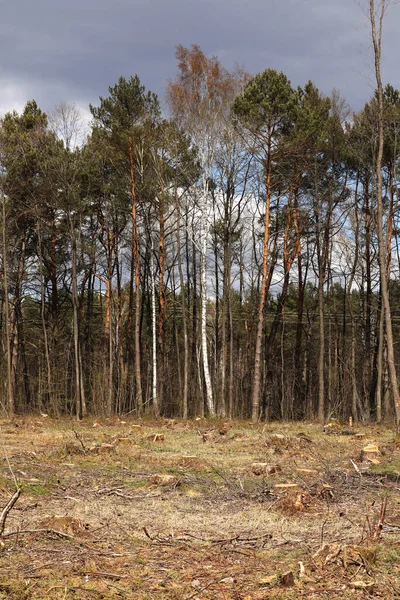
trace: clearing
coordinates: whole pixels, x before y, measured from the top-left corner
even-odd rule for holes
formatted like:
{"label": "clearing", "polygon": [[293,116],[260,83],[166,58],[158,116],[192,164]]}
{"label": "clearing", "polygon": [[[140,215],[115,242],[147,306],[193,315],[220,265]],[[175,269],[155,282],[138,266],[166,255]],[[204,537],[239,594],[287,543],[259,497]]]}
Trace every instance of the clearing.
{"label": "clearing", "polygon": [[131,598],[140,600],[201,599],[242,600],[308,598],[400,598],[400,441],[390,429],[359,426],[350,429],[335,423],[324,433],[321,426],[306,423],[253,425],[247,422],[152,420],[89,419],[79,422],[41,416],[0,420],[1,439],[0,512],[20,485],[23,491],[13,508],[8,512],[0,549],[0,599],[98,599]]}

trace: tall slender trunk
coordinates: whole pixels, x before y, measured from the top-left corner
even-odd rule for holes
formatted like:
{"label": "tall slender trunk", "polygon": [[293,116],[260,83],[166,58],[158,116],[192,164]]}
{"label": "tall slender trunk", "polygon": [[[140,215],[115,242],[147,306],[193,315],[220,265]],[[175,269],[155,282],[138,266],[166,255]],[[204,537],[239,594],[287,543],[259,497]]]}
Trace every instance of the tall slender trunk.
{"label": "tall slender trunk", "polygon": [[200,261],[201,271],[200,281],[201,287],[201,340],[203,364],[203,370],[206,389],[206,399],[208,412],[210,417],[214,417],[215,413],[209,365],[207,335],[207,281],[206,277],[207,249],[207,238],[204,233],[201,254],[201,263]]}
{"label": "tall slender trunk", "polygon": [[[379,296],[379,317],[378,336],[378,340],[376,356],[376,382],[375,386],[376,406],[376,419],[377,423],[381,423],[382,419],[382,394],[383,388],[384,366],[385,334],[385,326],[384,328],[385,318],[382,303],[382,294],[380,289]],[[389,166],[389,186],[390,204],[389,213],[387,221],[387,237],[386,241],[387,261],[387,275],[389,281],[390,279],[391,263],[392,247],[391,247],[393,232],[394,195],[393,176],[393,167]]]}
{"label": "tall slender trunk", "polygon": [[106,306],[105,337],[107,345],[108,359],[107,390],[106,412],[110,417],[113,409],[114,391],[113,381],[114,379],[114,366],[113,343],[113,334],[112,301],[113,292],[112,288],[113,278],[113,256],[114,238],[110,229],[107,233],[107,267],[106,290],[106,298],[105,296]]}
{"label": "tall slender trunk", "polygon": [[[229,329],[229,374],[228,397],[228,410],[229,418],[232,419],[234,415],[235,406],[233,401],[234,393],[234,346],[233,323],[233,314],[231,297],[231,293],[230,289],[227,297],[228,305]],[[237,405],[236,407],[236,413],[237,411]],[[240,377],[240,374],[237,375]]]}
{"label": "tall slender trunk", "polygon": [[384,365],[384,350],[385,346],[384,333],[385,317],[381,299],[382,297],[380,292],[380,302],[379,325],[379,335],[377,355],[377,370],[376,393],[376,420],[378,424],[382,422],[382,393],[383,387]]}
{"label": "tall slender trunk", "polygon": [[355,191],[355,208],[354,212],[355,224],[355,230],[354,234],[355,238],[355,244],[354,257],[348,287],[347,299],[351,325],[351,375],[352,397],[351,411],[354,422],[356,422],[357,418],[359,399],[357,384],[356,367],[356,339],[355,320],[352,299],[352,289],[358,263],[359,251],[359,228],[358,205],[358,194],[359,176],[357,172]]}
{"label": "tall slender trunk", "polygon": [[137,411],[140,416],[143,411],[143,401],[141,375],[140,332],[140,318],[141,300],[140,277],[139,250],[137,219],[137,201],[135,181],[135,171],[133,157],[133,141],[131,137],[129,140],[129,158],[130,172],[131,194],[132,246],[132,261],[134,265],[135,281],[135,356],[136,388]]}
{"label": "tall slender trunk", "polygon": [[201,238],[200,266],[201,304],[201,341],[203,365],[203,369],[206,391],[206,400],[208,413],[210,417],[215,417],[215,409],[209,364],[207,336],[207,304],[208,300],[207,295],[207,260],[208,232],[209,192],[207,183],[203,184],[202,198],[201,217],[202,221],[201,225],[202,229]]}
{"label": "tall slender trunk", "polygon": [[152,239],[151,241],[150,269],[151,289],[151,309],[152,331],[152,390],[153,410],[155,418],[159,418],[160,412],[159,401],[157,391],[157,329],[156,306],[156,301],[155,278],[156,277],[154,263],[154,244]]}
{"label": "tall slender trunk", "polygon": [[[334,335],[332,331],[332,319],[331,310],[332,300],[335,304],[335,294],[331,292],[332,286],[332,278],[331,261],[332,245],[330,245],[329,259],[328,262],[327,284],[326,295],[328,300],[327,309],[327,338],[328,342],[327,347],[327,399],[328,415],[330,415],[332,411],[332,406],[333,398],[332,394],[333,380],[332,357],[332,348],[335,344]],[[334,303],[333,309],[334,315],[336,307]],[[335,338],[336,336],[336,330],[335,332]],[[326,405],[325,410],[326,412]]]}
{"label": "tall slender trunk", "polygon": [[40,222],[40,219],[38,219],[37,227],[38,245],[39,271],[40,284],[41,302],[41,316],[43,335],[45,353],[46,365],[47,387],[45,396],[50,402],[52,393],[52,378],[50,356],[48,339],[46,319],[45,287],[44,283],[43,268],[42,245]]}
{"label": "tall slender trunk", "polygon": [[[199,385],[199,406],[201,417],[204,413],[204,403],[202,377],[199,374],[198,339],[198,299],[197,290],[198,286],[197,277],[197,252],[195,243],[192,240],[192,271],[193,275],[192,296],[192,338],[191,343],[192,365],[192,374],[193,378],[197,378]],[[194,388],[192,392],[194,400],[196,398],[194,392]]]}
{"label": "tall slender trunk", "polygon": [[285,326],[284,313],[284,309],[282,306],[282,313],[281,315],[282,319],[282,323],[280,345],[281,364],[280,377],[281,396],[280,403],[280,408],[283,421],[284,420],[288,420],[289,416],[288,408],[286,405],[285,382],[285,359],[284,348]]}
{"label": "tall slender trunk", "polygon": [[53,323],[53,329],[55,326],[55,322],[57,317],[58,305],[57,273],[57,232],[55,219],[55,215],[53,213],[51,220],[51,250],[50,259],[51,257],[50,268],[51,292],[51,311]]}
{"label": "tall slender trunk", "polygon": [[295,386],[294,391],[297,410],[302,406],[301,411],[305,411],[304,403],[305,397],[305,382],[303,379],[302,365],[303,359],[302,349],[303,329],[304,295],[303,272],[303,267],[301,241],[298,204],[298,195],[296,190],[295,197],[295,202],[296,218],[294,222],[296,234],[297,248],[297,262],[298,284],[297,313],[295,351],[294,357],[295,377]]}
{"label": "tall slender trunk", "polygon": [[[227,229],[224,238],[223,261],[223,298],[222,307],[221,330],[221,345],[222,349],[221,366],[221,378],[220,399],[221,405],[226,406],[226,386],[228,359],[228,354],[230,361],[231,341],[232,332],[230,327],[231,315],[231,231],[230,216],[226,210],[225,217],[226,221],[225,226]],[[228,404],[228,412],[229,418],[232,418],[232,411],[231,400],[229,397]],[[230,374],[229,376],[229,387],[230,385]]]}
{"label": "tall slender trunk", "polygon": [[73,315],[73,327],[74,349],[75,379],[76,414],[78,421],[86,414],[86,406],[84,392],[82,384],[80,353],[79,332],[79,316],[78,314],[79,308],[77,278],[77,258],[76,239],[74,227],[71,216],[69,216],[71,237],[71,252],[72,274],[72,293]]}
{"label": "tall slender trunk", "polygon": [[325,306],[323,285],[324,287],[324,275],[320,270],[318,285],[318,303],[319,325],[319,347],[318,370],[318,420],[323,423],[325,419],[325,369],[324,365],[325,361],[325,325],[324,310]]}
{"label": "tall slender trunk", "polygon": [[7,362],[7,409],[10,414],[15,414],[15,399],[13,392],[11,377],[11,346],[10,323],[10,316],[9,293],[8,289],[7,248],[6,225],[6,199],[3,195],[2,202],[2,214],[3,220],[2,243],[3,274],[5,307],[5,321],[7,352],[6,350]]}
{"label": "tall slender trunk", "polygon": [[122,265],[120,261],[119,240],[119,234],[116,221],[114,229],[115,233],[114,256],[115,254],[115,268],[117,284],[116,287],[116,315],[115,338],[116,356],[115,358],[118,366],[117,375],[117,380],[116,399],[117,397],[116,408],[117,414],[122,415],[126,404],[126,379],[127,371],[125,359],[124,347],[122,337],[123,332],[122,297]]}
{"label": "tall slender trunk", "polygon": [[326,346],[325,341],[325,302],[324,287],[329,256],[330,254],[330,238],[331,216],[331,207],[328,208],[323,225],[322,241],[321,238],[321,229],[320,220],[317,206],[317,211],[315,214],[317,225],[317,232],[316,241],[318,257],[318,300],[319,334],[318,378],[318,420],[323,423],[325,419],[325,350]]}
{"label": "tall slender trunk", "polygon": [[364,372],[363,381],[364,391],[363,395],[365,399],[370,395],[371,389],[371,369],[372,345],[371,341],[372,333],[372,293],[371,252],[371,211],[369,191],[369,181],[367,176],[365,176],[364,191],[365,199],[364,203],[365,217],[365,250],[366,272],[366,287],[365,310],[365,339]]}
{"label": "tall slender trunk", "polygon": [[377,195],[377,223],[380,275],[382,291],[382,305],[385,316],[388,362],[391,389],[394,401],[396,424],[396,429],[398,432],[400,421],[400,399],[394,353],[394,348],[388,280],[387,265],[387,254],[384,237],[383,224],[382,171],[382,162],[384,143],[384,121],[383,98],[383,89],[381,77],[381,53],[382,31],[383,20],[386,8],[388,4],[387,0],[381,0],[380,5],[380,11],[378,28],[377,32],[375,17],[375,4],[374,0],[370,0],[370,17],[372,38],[374,50],[376,82],[377,82],[379,139],[378,152],[376,163]]}
{"label": "tall slender trunk", "polygon": [[[284,278],[275,313],[274,319],[271,327],[266,346],[266,365],[267,369],[278,330],[280,324],[283,324],[283,316],[285,303],[288,295],[290,280],[290,272],[294,261],[299,252],[300,244],[300,238],[297,234],[295,244],[291,252],[289,250],[289,235],[293,220],[295,232],[298,228],[298,216],[297,195],[294,191],[294,182],[291,183],[288,201],[286,208],[286,223],[283,238],[283,264]],[[292,210],[292,204],[293,194],[295,197],[295,205]]]}
{"label": "tall slender trunk", "polygon": [[158,400],[157,410],[158,416],[160,412],[163,401],[164,391],[165,365],[166,358],[165,345],[165,331],[166,309],[165,287],[164,283],[165,263],[165,226],[164,203],[164,190],[162,189],[159,201],[159,254],[158,258],[159,272],[158,280],[159,302],[158,327],[158,342],[160,357]]}
{"label": "tall slender trunk", "polygon": [[182,410],[182,415],[185,420],[188,418],[188,381],[189,359],[188,329],[186,307],[186,292],[183,274],[181,250],[180,229],[181,222],[180,205],[176,192],[175,193],[175,202],[177,214],[176,237],[178,262],[179,280],[182,315],[184,349],[184,362],[183,385]]}
{"label": "tall slender trunk", "polygon": [[[221,400],[220,388],[221,384],[221,370],[222,362],[220,359],[220,351],[221,347],[220,340],[220,293],[218,255],[218,245],[216,232],[214,231],[213,238],[214,268],[215,290],[215,313],[214,330],[215,334],[214,353],[214,379],[215,383],[217,410],[217,415],[225,419],[226,413],[226,407],[225,402]],[[215,206],[215,197],[213,210],[214,218],[214,230],[216,225],[215,218],[216,209]]]}
{"label": "tall slender trunk", "polygon": [[260,394],[261,372],[261,356],[264,321],[264,309],[267,291],[268,257],[269,233],[270,212],[271,192],[271,136],[270,134],[268,144],[266,170],[266,187],[265,210],[264,228],[263,251],[263,257],[261,278],[261,285],[258,312],[258,319],[256,337],[256,343],[254,361],[254,378],[252,398],[252,421],[257,422],[259,418],[260,408]]}
{"label": "tall slender trunk", "polygon": [[18,377],[18,367],[20,359],[22,355],[23,342],[22,331],[22,318],[21,307],[23,283],[23,279],[25,267],[26,237],[22,234],[19,247],[18,260],[17,277],[14,294],[14,299],[10,313],[10,342],[11,360],[11,381],[12,393],[15,404],[16,400]]}

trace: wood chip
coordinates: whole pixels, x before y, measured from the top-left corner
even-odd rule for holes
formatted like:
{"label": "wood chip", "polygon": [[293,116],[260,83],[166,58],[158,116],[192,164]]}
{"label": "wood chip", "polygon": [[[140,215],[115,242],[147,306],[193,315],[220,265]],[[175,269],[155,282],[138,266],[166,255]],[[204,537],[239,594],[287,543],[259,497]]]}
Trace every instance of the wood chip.
{"label": "wood chip", "polygon": [[304,468],[296,468],[296,471],[303,474],[314,475],[318,475],[319,473],[318,471],[314,469]]}
{"label": "wood chip", "polygon": [[276,484],[274,487],[274,489],[283,489],[281,490],[288,489],[292,489],[301,487],[298,484],[294,483],[284,483],[282,484]]}
{"label": "wood chip", "polygon": [[147,436],[146,440],[154,443],[155,442],[161,442],[165,440],[164,434],[157,433],[159,434],[154,434]]}

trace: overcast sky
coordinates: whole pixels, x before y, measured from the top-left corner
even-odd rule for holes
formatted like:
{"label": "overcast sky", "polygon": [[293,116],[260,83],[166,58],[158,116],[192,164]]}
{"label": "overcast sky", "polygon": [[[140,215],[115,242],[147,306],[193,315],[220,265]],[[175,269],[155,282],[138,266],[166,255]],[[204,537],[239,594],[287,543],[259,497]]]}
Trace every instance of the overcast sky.
{"label": "overcast sky", "polygon": [[[166,80],[176,74],[175,50],[176,44],[199,44],[207,55],[217,55],[228,69],[238,63],[254,74],[269,67],[284,71],[295,86],[302,85],[310,78],[327,95],[336,87],[355,110],[360,108],[373,92],[373,78],[369,23],[360,5],[366,7],[368,0],[288,0],[2,0],[0,18],[0,113],[13,109],[21,110],[27,100],[34,98],[46,112],[61,101],[72,102],[83,108],[97,103],[99,95],[107,95],[108,86],[115,84],[119,76],[137,74],[145,86],[163,97]],[[398,28],[400,24],[400,3],[389,8],[384,27],[383,79],[400,88],[399,49]]]}

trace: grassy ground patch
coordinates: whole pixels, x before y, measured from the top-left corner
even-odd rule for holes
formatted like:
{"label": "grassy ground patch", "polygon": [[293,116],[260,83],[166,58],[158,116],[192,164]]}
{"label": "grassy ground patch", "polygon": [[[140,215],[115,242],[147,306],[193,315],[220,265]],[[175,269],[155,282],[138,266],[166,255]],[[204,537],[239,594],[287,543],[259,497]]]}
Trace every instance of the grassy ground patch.
{"label": "grassy ground patch", "polygon": [[[400,493],[396,474],[400,469],[400,447],[390,429],[358,427],[349,433],[326,435],[319,426],[304,423],[255,425],[242,422],[194,422],[102,419],[77,422],[33,417],[0,421],[0,431],[4,442],[3,459],[0,463],[0,508],[6,505],[17,483],[22,485],[22,495],[8,516],[0,550],[0,598],[62,599],[71,598],[198,599],[253,600],[261,599],[398,597],[400,561]],[[362,459],[362,447],[372,443],[378,446],[377,464]],[[382,516],[383,501],[388,504]]]}

